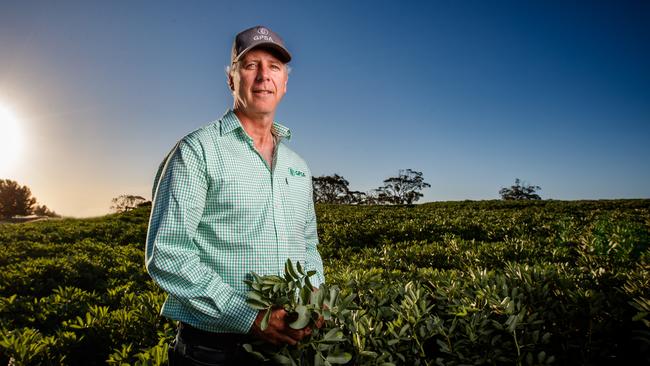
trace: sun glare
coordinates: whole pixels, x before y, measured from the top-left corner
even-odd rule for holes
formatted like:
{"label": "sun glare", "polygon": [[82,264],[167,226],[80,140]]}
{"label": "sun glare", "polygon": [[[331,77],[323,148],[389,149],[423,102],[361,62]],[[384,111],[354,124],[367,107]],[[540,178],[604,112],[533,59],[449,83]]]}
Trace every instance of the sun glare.
{"label": "sun glare", "polygon": [[0,174],[6,174],[15,162],[17,161],[19,156],[22,152],[22,135],[16,117],[7,105],[0,104]]}

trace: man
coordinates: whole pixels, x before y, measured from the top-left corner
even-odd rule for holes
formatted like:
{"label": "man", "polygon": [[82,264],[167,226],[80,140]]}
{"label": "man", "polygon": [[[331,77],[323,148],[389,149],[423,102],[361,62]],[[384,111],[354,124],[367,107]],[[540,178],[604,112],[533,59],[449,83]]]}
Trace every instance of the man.
{"label": "man", "polygon": [[318,241],[312,195],[311,174],[305,162],[284,144],[290,137],[290,130],[274,121],[275,111],[287,90],[289,53],[280,37],[268,28],[258,26],[240,32],[234,40],[228,78],[234,101],[232,110],[227,111],[221,119],[189,134],[180,140],[161,165],[154,181],[153,204],[146,244],[146,264],[149,275],[169,294],[161,310],[162,315],[179,321],[179,330],[169,357],[172,364],[231,365],[257,364],[240,346],[255,337],[276,345],[295,344],[310,333],[312,329],[292,330],[285,321],[286,312],[282,309],[273,310],[269,327],[262,331],[259,327],[265,312],[257,312],[245,303],[247,289],[244,281],[253,272],[261,275],[282,274],[286,260],[299,261],[309,270],[318,271],[312,283],[317,286],[324,281],[322,261],[317,249]]}

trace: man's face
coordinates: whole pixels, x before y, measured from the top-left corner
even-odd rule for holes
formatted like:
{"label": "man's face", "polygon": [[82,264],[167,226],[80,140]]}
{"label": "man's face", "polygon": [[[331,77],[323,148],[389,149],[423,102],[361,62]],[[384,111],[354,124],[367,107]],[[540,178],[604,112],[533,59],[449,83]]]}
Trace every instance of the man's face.
{"label": "man's face", "polygon": [[287,67],[269,51],[262,49],[253,49],[245,54],[243,58],[239,60],[236,69],[231,74],[230,86],[233,90],[234,100],[234,109],[239,110],[250,115],[273,114],[280,101],[286,92],[288,78]]}

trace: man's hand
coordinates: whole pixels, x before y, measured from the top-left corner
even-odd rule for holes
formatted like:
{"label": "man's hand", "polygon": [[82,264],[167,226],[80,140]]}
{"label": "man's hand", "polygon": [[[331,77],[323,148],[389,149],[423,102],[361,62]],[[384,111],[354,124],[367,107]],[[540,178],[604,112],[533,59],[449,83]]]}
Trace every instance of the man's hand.
{"label": "man's hand", "polygon": [[315,322],[315,327],[319,329],[323,327],[325,325],[325,321],[323,316],[321,315]]}
{"label": "man's hand", "polygon": [[272,309],[268,325],[266,329],[262,331],[261,328],[261,322],[267,311],[263,310],[259,312],[251,328],[251,333],[255,336],[265,341],[275,345],[288,344],[295,345],[306,336],[310,335],[312,331],[310,327],[306,327],[300,330],[292,329],[284,318],[288,315],[285,310],[281,308],[276,309]]}

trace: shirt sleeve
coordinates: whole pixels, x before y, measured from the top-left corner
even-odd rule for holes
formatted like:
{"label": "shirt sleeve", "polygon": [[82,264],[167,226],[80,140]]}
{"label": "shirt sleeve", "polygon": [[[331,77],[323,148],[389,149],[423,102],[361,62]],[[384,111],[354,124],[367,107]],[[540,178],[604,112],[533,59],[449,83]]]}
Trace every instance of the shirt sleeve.
{"label": "shirt sleeve", "polygon": [[[321,256],[317,248],[318,244],[317,222],[316,219],[313,197],[313,188],[311,188],[308,200],[308,211],[305,229],[306,250],[305,259],[305,266],[308,271],[314,270],[317,273],[309,279],[315,287],[319,287],[321,283],[325,282],[323,265]],[[311,182],[311,173],[309,176]]]}
{"label": "shirt sleeve", "polygon": [[168,157],[157,181],[147,237],[146,252],[146,267],[149,274],[160,287],[184,305],[193,317],[200,320],[207,325],[213,325],[225,330],[241,333],[247,333],[256,316],[257,312],[246,304],[244,295],[232,289],[219,274],[202,262],[195,242],[198,226],[203,213],[208,187],[205,161],[201,145],[193,141],[184,139]]}

